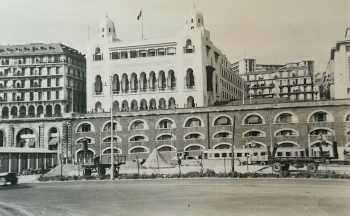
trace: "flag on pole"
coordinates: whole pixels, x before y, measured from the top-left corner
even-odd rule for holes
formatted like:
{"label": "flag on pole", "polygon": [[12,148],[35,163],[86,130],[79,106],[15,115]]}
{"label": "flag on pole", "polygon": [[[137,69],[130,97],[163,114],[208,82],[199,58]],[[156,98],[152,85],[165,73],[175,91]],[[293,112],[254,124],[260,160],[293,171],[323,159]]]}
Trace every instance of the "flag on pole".
{"label": "flag on pole", "polygon": [[142,17],[142,10],[140,10],[139,14],[137,16],[137,20],[140,20]]}

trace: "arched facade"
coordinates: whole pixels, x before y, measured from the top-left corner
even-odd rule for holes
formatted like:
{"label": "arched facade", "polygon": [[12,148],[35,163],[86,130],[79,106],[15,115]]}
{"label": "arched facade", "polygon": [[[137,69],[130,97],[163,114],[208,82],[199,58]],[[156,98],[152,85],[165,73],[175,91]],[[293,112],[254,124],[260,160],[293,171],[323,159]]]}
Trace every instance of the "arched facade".
{"label": "arched facade", "polygon": [[232,119],[230,116],[226,115],[221,115],[217,117],[216,117],[214,121],[213,122],[213,126],[228,126],[232,125],[233,120]]}
{"label": "arched facade", "polygon": [[84,133],[95,132],[95,129],[92,123],[90,122],[83,122],[79,123],[76,127],[76,133]]}
{"label": "arched facade", "polygon": [[129,132],[130,131],[139,130],[147,130],[149,129],[148,125],[146,121],[141,119],[136,119],[132,121],[131,121],[128,127]]}
{"label": "arched facade", "polygon": [[329,112],[325,110],[316,110],[309,114],[308,118],[307,119],[309,123],[313,123],[328,122],[334,122],[334,118],[332,114]]}
{"label": "arched facade", "polygon": [[184,122],[184,123],[183,127],[188,128],[203,127],[204,127],[204,124],[202,119],[198,117],[192,116],[194,117],[188,117]]}
{"label": "arched facade", "polygon": [[282,124],[297,123],[298,121],[298,119],[296,115],[292,112],[286,111],[284,111],[279,113],[274,117],[274,121],[273,122],[277,124]]}
{"label": "arched facade", "polygon": [[265,124],[265,121],[262,115],[258,113],[249,113],[251,114],[247,114],[243,119],[243,120],[242,124],[245,125],[260,125]]}
{"label": "arched facade", "polygon": [[134,154],[143,153],[150,153],[150,152],[149,148],[148,148],[144,146],[135,146],[131,148],[128,150],[129,155],[130,154]]}

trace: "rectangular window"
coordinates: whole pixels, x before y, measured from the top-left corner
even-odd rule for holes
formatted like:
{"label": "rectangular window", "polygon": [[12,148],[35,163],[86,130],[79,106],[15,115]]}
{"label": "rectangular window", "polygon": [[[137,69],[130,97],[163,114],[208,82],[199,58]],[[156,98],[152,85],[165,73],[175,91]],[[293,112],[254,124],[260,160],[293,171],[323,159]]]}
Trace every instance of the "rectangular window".
{"label": "rectangular window", "polygon": [[32,92],[30,92],[30,101],[33,101],[34,99],[34,93]]}
{"label": "rectangular window", "polygon": [[147,54],[146,50],[139,50],[139,57],[146,57],[147,55]]}
{"label": "rectangular window", "polygon": [[47,100],[51,100],[51,92],[49,90],[47,93]]}
{"label": "rectangular window", "polygon": [[56,100],[60,99],[59,91],[56,91]]}
{"label": "rectangular window", "polygon": [[120,53],[118,52],[112,52],[111,55],[111,59],[120,59]]}
{"label": "rectangular window", "polygon": [[158,51],[158,56],[164,56],[165,54],[165,49],[163,48],[159,48]]}
{"label": "rectangular window", "polygon": [[47,87],[51,87],[51,79],[49,77],[47,80]]}
{"label": "rectangular window", "polygon": [[42,92],[38,92],[38,100],[42,100]]}
{"label": "rectangular window", "polygon": [[128,52],[126,51],[122,51],[121,54],[121,59],[127,59],[128,57]]}
{"label": "rectangular window", "polygon": [[242,153],[237,153],[237,157],[242,157]]}
{"label": "rectangular window", "polygon": [[130,58],[137,58],[138,56],[138,52],[135,50],[131,50],[130,53]]}
{"label": "rectangular window", "polygon": [[171,47],[167,48],[167,55],[176,55],[176,48],[174,47]]}
{"label": "rectangular window", "polygon": [[60,85],[60,79],[58,78],[56,78],[56,87],[59,87]]}

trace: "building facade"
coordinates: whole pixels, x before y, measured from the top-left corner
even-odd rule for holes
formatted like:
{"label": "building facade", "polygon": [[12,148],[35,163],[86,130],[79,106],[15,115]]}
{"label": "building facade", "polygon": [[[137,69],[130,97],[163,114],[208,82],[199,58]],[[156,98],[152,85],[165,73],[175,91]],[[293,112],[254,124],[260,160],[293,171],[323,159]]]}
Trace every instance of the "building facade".
{"label": "building facade", "polygon": [[41,118],[46,117],[61,116],[72,112],[72,104],[74,107],[74,112],[84,112],[86,105],[85,85],[86,71],[86,63],[85,58],[82,54],[75,50],[62,44],[47,44],[39,43],[35,44],[0,46],[0,119],[33,118]]}
{"label": "building facade", "polygon": [[318,87],[314,85],[313,77],[314,71],[314,61],[305,61],[294,63],[289,63],[285,65],[272,65],[256,64],[256,59],[243,59],[233,64],[232,67],[235,73],[239,74],[246,81],[248,94],[245,96],[252,99],[271,98],[280,98],[292,101],[315,100],[319,98]]}
{"label": "building facade", "polygon": [[148,39],[137,41],[122,41],[117,37],[115,25],[111,19],[106,17],[100,22],[98,38],[90,43],[87,59],[87,108],[89,112],[99,112],[108,111],[112,106],[114,111],[128,111],[200,107],[212,105],[218,102],[236,100],[243,96],[243,82],[238,75],[234,74],[226,57],[213,43],[210,38],[210,32],[205,28],[203,15],[195,9],[192,9],[185,25],[184,29],[175,34],[173,38],[155,39]]}
{"label": "building facade", "polygon": [[318,146],[323,136],[327,138],[322,144],[325,152],[332,154],[332,147],[335,141],[338,144],[339,160],[350,160],[350,100],[335,100],[333,101],[318,101],[287,103],[237,106],[223,106],[204,108],[168,110],[122,113],[118,113],[113,119],[113,127],[111,127],[110,116],[104,113],[87,114],[73,118],[71,123],[72,133],[72,140],[69,155],[73,156],[72,160],[78,162],[83,160],[83,143],[88,142],[88,161],[101,154],[110,154],[111,128],[114,132],[113,138],[115,147],[114,152],[120,154],[127,155],[129,160],[137,158],[146,158],[155,149],[162,153],[171,152],[195,152],[201,150],[228,150],[234,144],[237,159],[243,158],[242,152],[255,156],[267,155],[267,148],[271,148],[274,143],[279,146],[277,156],[298,157],[306,155],[305,148],[309,149],[312,156],[318,155]]}
{"label": "building facade", "polygon": [[330,92],[330,99],[341,99],[350,98],[350,28],[347,27],[344,40],[336,42],[336,46],[331,49],[330,59],[328,64],[326,73],[324,76],[324,81],[322,85],[327,87],[327,88]]}

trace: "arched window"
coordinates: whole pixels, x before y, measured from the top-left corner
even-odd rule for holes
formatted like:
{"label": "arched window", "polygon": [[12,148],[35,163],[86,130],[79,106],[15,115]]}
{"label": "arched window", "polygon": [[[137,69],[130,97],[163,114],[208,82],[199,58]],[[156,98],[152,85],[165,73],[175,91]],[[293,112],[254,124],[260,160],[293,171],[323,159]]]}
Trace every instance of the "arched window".
{"label": "arched window", "polygon": [[132,92],[137,92],[138,88],[138,81],[136,73],[132,73],[131,78],[131,85],[130,87]]}
{"label": "arched window", "polygon": [[54,112],[55,116],[60,116],[61,114],[61,106],[58,104],[57,103],[54,107]]}
{"label": "arched window", "polygon": [[245,138],[252,137],[265,137],[265,132],[257,130],[252,130],[245,132],[243,135],[243,137],[247,137]]}
{"label": "arched window", "polygon": [[294,136],[298,136],[297,130],[296,132],[294,129],[280,129],[282,130],[278,130],[275,134],[276,137],[287,137]]}
{"label": "arched window", "polygon": [[220,143],[222,144],[218,144],[214,146],[214,149],[220,149],[218,150],[223,149],[231,149],[231,146],[233,145],[226,143]]}
{"label": "arched window", "polygon": [[185,107],[190,108],[194,108],[195,106],[195,102],[193,97],[191,96],[190,95],[187,99],[187,106]]}
{"label": "arched window", "polygon": [[58,148],[59,135],[58,130],[58,129],[54,127],[50,129],[48,135],[48,144],[49,150],[57,150]]}
{"label": "arched window", "polygon": [[127,93],[129,90],[129,81],[128,76],[127,74],[123,74],[122,77],[122,81],[121,85],[122,91],[123,93]]}
{"label": "arched window", "polygon": [[185,122],[185,127],[188,128],[198,127],[202,127],[202,122],[199,118],[193,117],[189,119]]}
{"label": "arched window", "polygon": [[169,134],[163,134],[159,135],[156,139],[158,141],[169,141],[173,139],[174,139],[173,135]]}
{"label": "arched window", "polygon": [[83,133],[94,132],[94,129],[91,123],[88,123],[87,122],[79,124],[76,130],[77,133]]}
{"label": "arched window", "polygon": [[17,117],[18,114],[18,110],[16,106],[15,106],[11,108],[11,113],[12,117]]}
{"label": "arched window", "polygon": [[232,138],[232,134],[231,132],[223,131],[222,132],[218,132],[214,134],[213,138],[215,139],[228,138]]}
{"label": "arched window", "polygon": [[292,148],[299,147],[299,145],[293,142],[286,141],[286,142],[279,143],[278,146],[280,148]]}
{"label": "arched window", "polygon": [[193,70],[190,67],[187,71],[186,76],[186,88],[191,89],[193,89],[195,86],[195,82]]}
{"label": "arched window", "polygon": [[[108,155],[111,154],[111,148],[110,147],[105,149],[104,149],[102,154],[104,155]],[[118,148],[113,148],[113,153],[116,154],[120,154],[123,152]]]}
{"label": "arched window", "polygon": [[101,102],[96,102],[95,107],[95,112],[99,113],[103,111],[102,109],[102,105]]}
{"label": "arched window", "polygon": [[3,107],[2,110],[2,118],[5,119],[9,118],[9,108],[7,107]]}
{"label": "arched window", "polygon": [[113,77],[112,88],[114,94],[115,92],[115,94],[120,92],[120,84],[119,77],[116,73]]}
{"label": "arched window", "polygon": [[16,147],[27,148],[34,148],[36,147],[36,143],[35,138],[36,138],[33,130],[29,128],[23,128],[25,129],[21,129],[17,134],[16,139]]}
{"label": "arched window", "polygon": [[174,146],[168,145],[163,145],[161,146],[160,146],[157,148],[158,152],[166,152],[177,151],[177,150]]}
{"label": "arched window", "polygon": [[39,105],[37,108],[37,116],[41,116],[44,112],[44,109],[42,105]]}
{"label": "arched window", "polygon": [[187,140],[193,140],[200,139],[204,139],[204,136],[202,134],[198,133],[192,133],[185,135],[184,139]]}
{"label": "arched window", "polygon": [[145,153],[149,153],[149,149],[147,147],[141,146],[136,146],[129,149],[129,154]]}
{"label": "arched window", "polygon": [[[115,143],[120,144],[121,142],[121,141],[120,137],[113,136],[113,144],[117,144]],[[103,142],[106,144],[110,144],[111,142],[111,137],[110,136],[105,138],[104,137]]]}
{"label": "arched window", "polygon": [[101,76],[99,75],[97,75],[95,79],[95,94],[98,95],[102,94],[103,90],[103,86]]}
{"label": "arched window", "polygon": [[159,101],[159,109],[166,109],[166,102],[164,98],[161,98]]}
{"label": "arched window", "polygon": [[232,121],[229,117],[225,116],[221,116],[217,118],[216,118],[214,122],[214,126],[225,126],[232,125]]}
{"label": "arched window", "polygon": [[175,74],[173,70],[169,70],[168,75],[168,87],[173,90],[174,89],[176,88],[176,81]]}
{"label": "arched window", "polygon": [[344,121],[345,120],[347,122],[349,122],[350,120],[350,113],[346,114]]}
{"label": "arched window", "polygon": [[310,116],[309,121],[310,122],[331,122],[333,121],[333,117],[328,113],[324,111],[318,111],[314,113]]}
{"label": "arched window", "polygon": [[160,71],[158,77],[158,86],[159,90],[165,90],[166,86],[166,80],[164,71]]}
{"label": "arched window", "polygon": [[150,102],[150,109],[153,110],[157,109],[156,100],[155,99],[151,99]]}
{"label": "arched window", "polygon": [[159,121],[158,126],[159,129],[169,129],[174,128],[176,127],[174,122],[172,120],[168,119],[161,119],[163,120]]}
{"label": "arched window", "polygon": [[244,124],[249,125],[255,125],[264,124],[264,122],[261,116],[257,114],[251,114],[247,116],[244,120]]}
{"label": "arched window", "polygon": [[136,100],[132,100],[131,105],[131,111],[138,111],[138,102]]}
{"label": "arched window", "polygon": [[26,107],[25,106],[21,106],[19,110],[19,116],[21,117],[25,117],[26,115]]}
{"label": "arched window", "polygon": [[5,134],[1,129],[0,131],[0,147],[4,147],[5,145]]}
{"label": "arched window", "polygon": [[124,100],[122,103],[122,107],[121,111],[124,112],[128,112],[129,110],[129,108],[128,101]]}
{"label": "arched window", "polygon": [[95,154],[93,150],[89,148],[85,151],[81,149],[76,152],[76,157],[77,161],[81,164],[86,163],[93,163],[94,156]]}
{"label": "arched window", "polygon": [[148,129],[146,123],[142,120],[136,120],[132,122],[131,123],[129,127],[129,130],[144,130]]}
{"label": "arched window", "polygon": [[278,115],[277,115],[274,122],[279,124],[296,123],[297,121],[295,115],[294,115],[291,113],[290,113],[284,112],[286,113],[282,113]]}
{"label": "arched window", "polygon": [[154,91],[156,88],[156,77],[155,72],[151,71],[153,72],[150,72],[149,79],[149,86],[150,90]]}
{"label": "arched window", "polygon": [[143,135],[136,135],[132,137],[129,139],[129,142],[143,142],[148,141],[147,137],[146,137]]}
{"label": "arched window", "polygon": [[319,128],[321,129],[316,129],[311,131],[310,134],[310,136],[333,136],[333,134],[334,134],[332,130],[327,128]]}
{"label": "arched window", "polygon": [[[111,122],[109,121],[110,122],[106,122],[103,126],[103,132],[110,132],[111,128]],[[115,121],[113,121],[113,131],[121,131],[122,129],[121,125],[117,122]]]}
{"label": "arched window", "polygon": [[183,149],[186,151],[201,151],[199,150],[205,149],[203,145],[197,144],[192,144],[187,146]]}
{"label": "arched window", "polygon": [[148,109],[147,102],[145,99],[142,99],[140,103],[140,110],[143,111]]}
{"label": "arched window", "polygon": [[147,80],[146,73],[144,72],[142,72],[140,76],[140,90],[142,91],[146,91],[147,89]]}
{"label": "arched window", "polygon": [[44,112],[46,112],[46,116],[51,117],[52,115],[52,106],[51,105],[47,105],[46,107],[46,111]]}
{"label": "arched window", "polygon": [[113,113],[119,112],[120,111],[119,102],[118,101],[114,101],[113,104]]}
{"label": "arched window", "polygon": [[266,148],[266,145],[262,143],[253,141],[250,142],[243,145],[244,149],[245,148],[257,149]]}
{"label": "arched window", "polygon": [[175,109],[176,107],[176,103],[175,98],[171,97],[168,102],[168,108],[171,109]]}
{"label": "arched window", "polygon": [[31,117],[35,117],[35,107],[32,105],[30,105],[28,109],[28,116]]}

